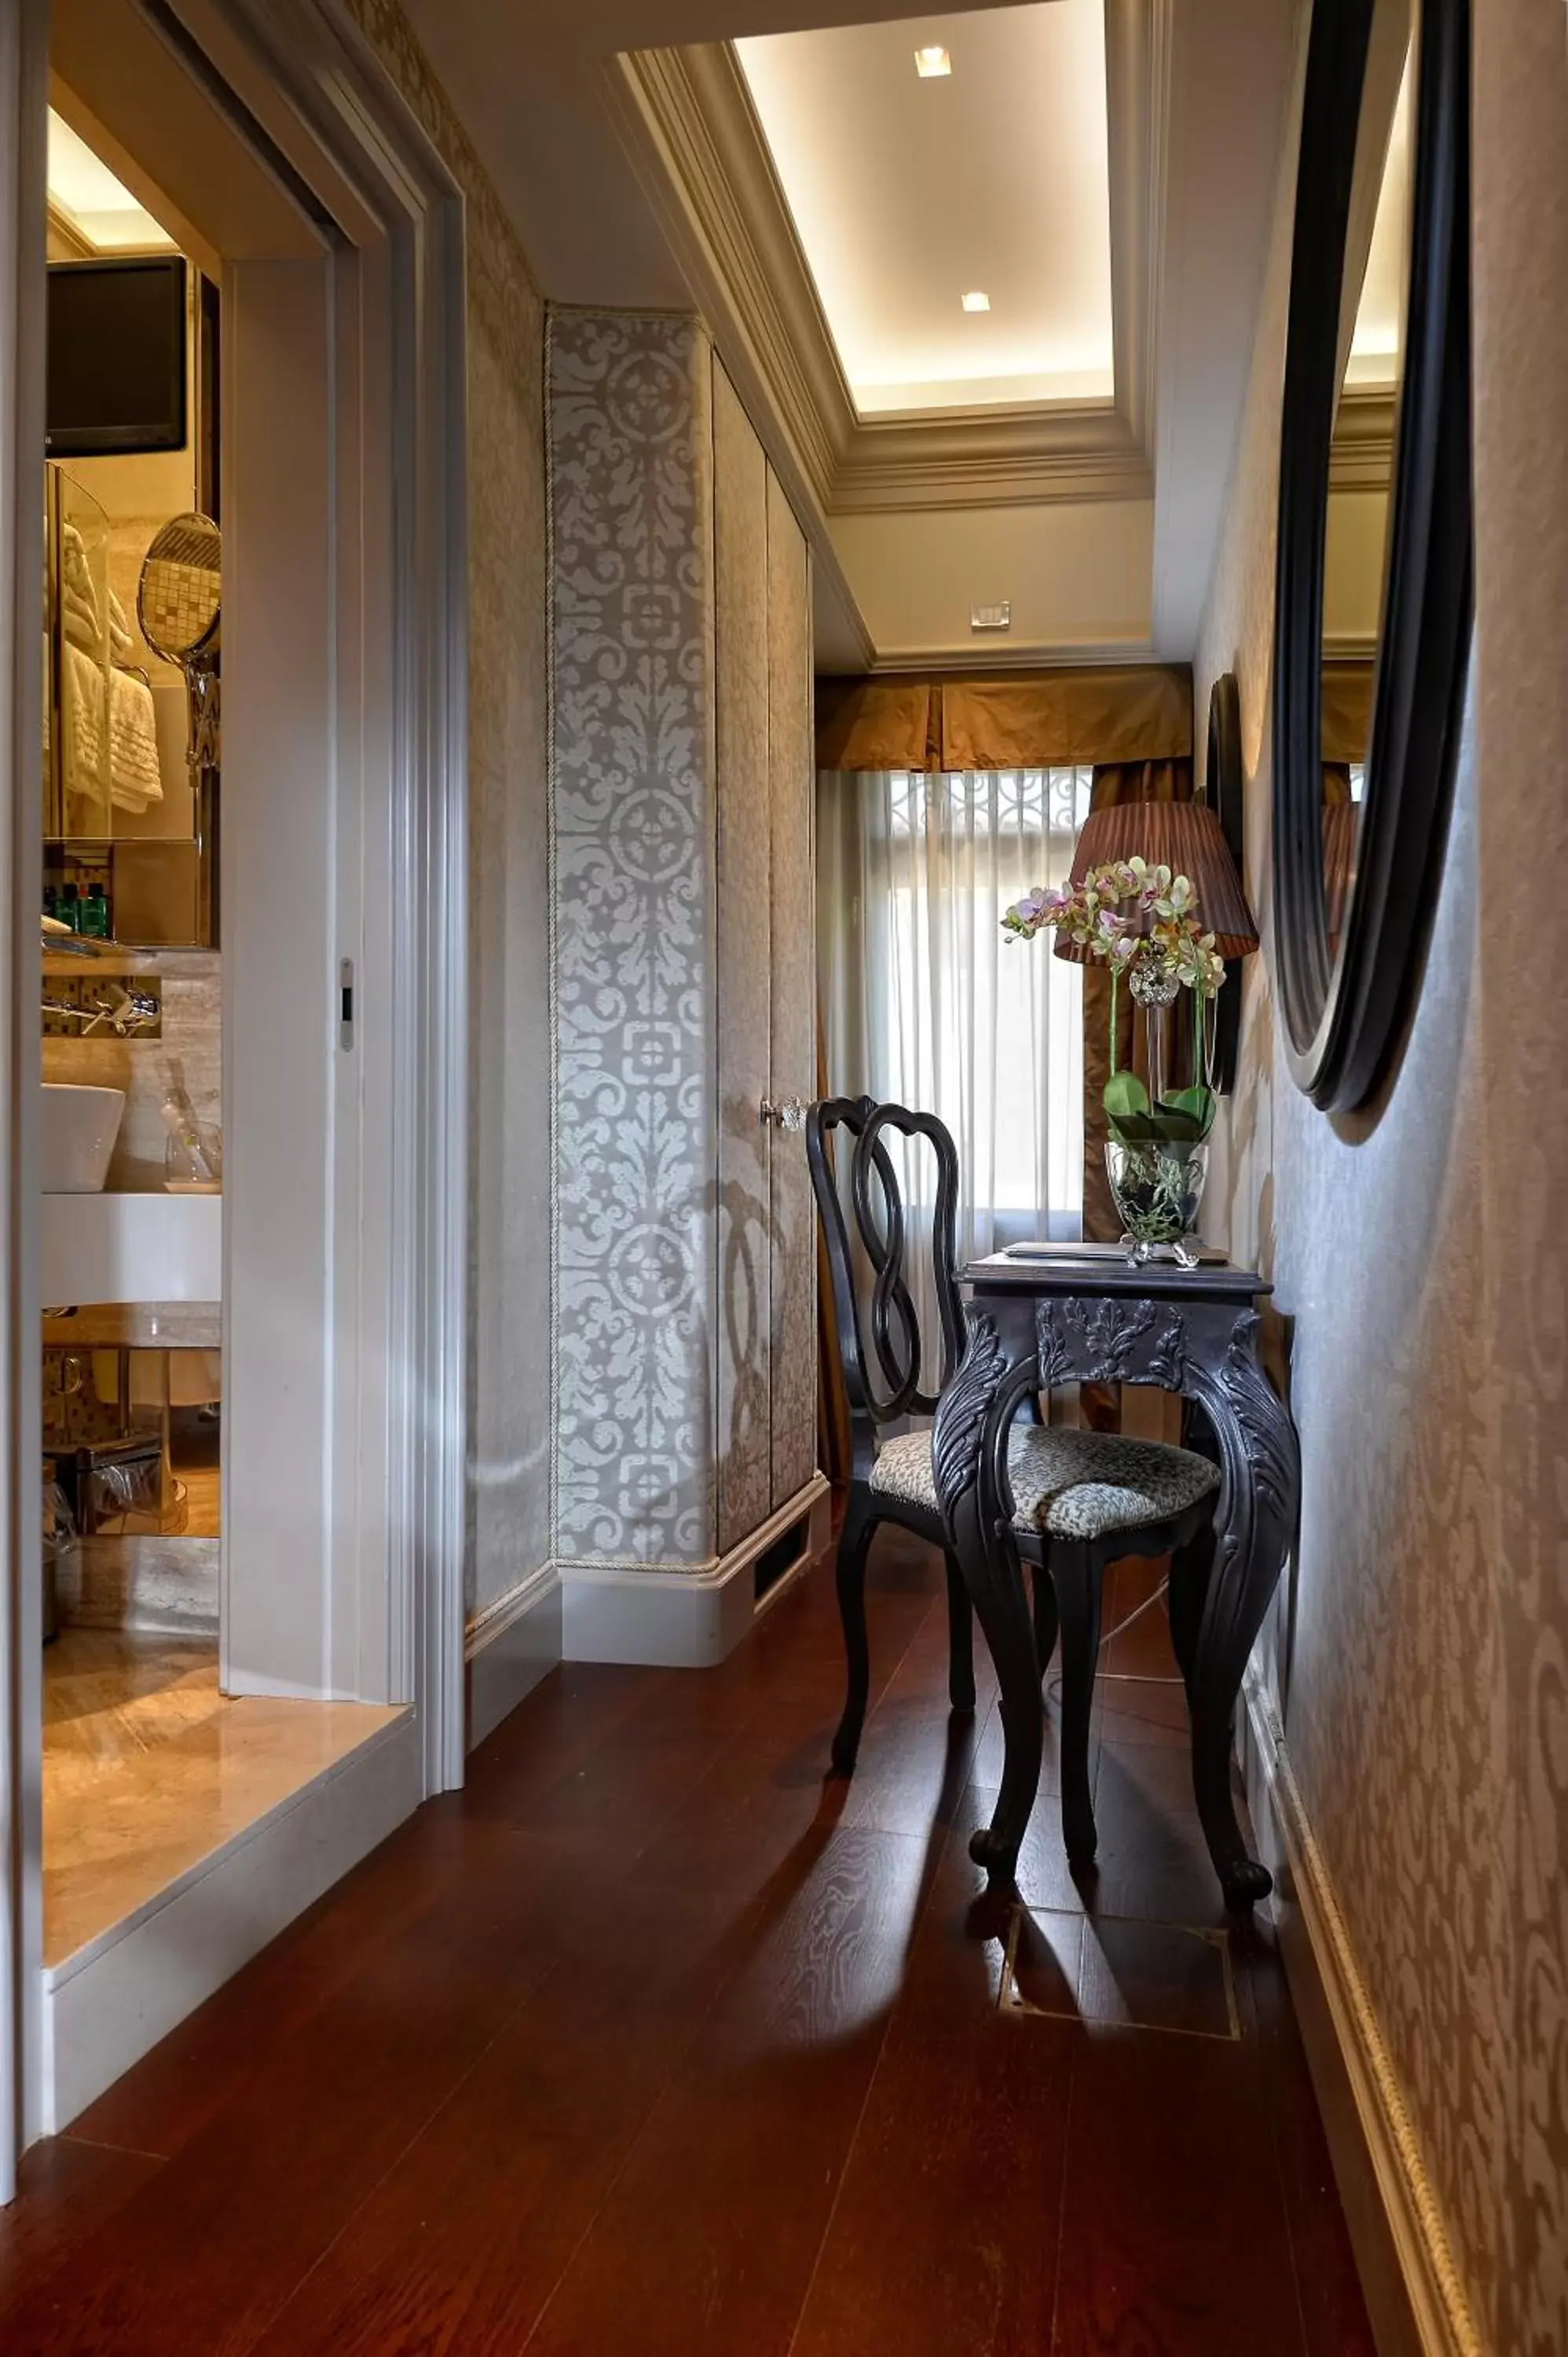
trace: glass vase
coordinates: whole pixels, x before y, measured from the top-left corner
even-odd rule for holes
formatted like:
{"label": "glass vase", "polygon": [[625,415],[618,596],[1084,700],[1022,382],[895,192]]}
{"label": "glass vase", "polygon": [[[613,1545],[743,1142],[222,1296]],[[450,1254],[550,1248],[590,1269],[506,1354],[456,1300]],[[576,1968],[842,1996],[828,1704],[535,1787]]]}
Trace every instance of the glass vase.
{"label": "glass vase", "polygon": [[1106,1166],[1112,1194],[1123,1225],[1122,1243],[1133,1263],[1165,1255],[1187,1266],[1197,1265],[1197,1255],[1188,1240],[1194,1235],[1207,1175],[1208,1144],[1160,1140],[1128,1144],[1113,1138],[1105,1145]]}

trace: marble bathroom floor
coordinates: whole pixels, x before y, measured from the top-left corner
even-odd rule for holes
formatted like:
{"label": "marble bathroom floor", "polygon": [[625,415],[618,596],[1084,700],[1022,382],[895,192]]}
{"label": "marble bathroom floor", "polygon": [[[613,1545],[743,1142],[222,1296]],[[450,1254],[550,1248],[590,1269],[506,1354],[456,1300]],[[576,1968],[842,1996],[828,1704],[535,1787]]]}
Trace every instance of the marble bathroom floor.
{"label": "marble bathroom floor", "polygon": [[216,1641],[68,1627],[44,1652],[43,1737],[44,1950],[46,1965],[56,1965],[134,1910],[402,1715],[400,1707],[220,1695]]}

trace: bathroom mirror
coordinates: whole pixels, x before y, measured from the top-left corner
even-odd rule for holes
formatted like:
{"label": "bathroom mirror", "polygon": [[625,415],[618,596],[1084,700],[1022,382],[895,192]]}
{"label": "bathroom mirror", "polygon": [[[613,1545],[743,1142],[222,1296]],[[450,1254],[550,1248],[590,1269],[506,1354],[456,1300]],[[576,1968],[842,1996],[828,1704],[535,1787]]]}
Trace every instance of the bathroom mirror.
{"label": "bathroom mirror", "polygon": [[1421,975],[1446,835],[1471,616],[1468,266],[1468,0],[1313,0],[1298,167],[1280,470],[1273,705],[1275,955],[1290,1061],[1298,1084],[1325,1110],[1364,1105],[1389,1074]]}

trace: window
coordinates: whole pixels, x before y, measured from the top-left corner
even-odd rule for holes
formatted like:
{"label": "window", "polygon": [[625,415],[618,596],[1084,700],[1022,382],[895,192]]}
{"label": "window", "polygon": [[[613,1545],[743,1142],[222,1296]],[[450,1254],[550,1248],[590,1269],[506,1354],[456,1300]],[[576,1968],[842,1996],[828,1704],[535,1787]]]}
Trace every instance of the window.
{"label": "window", "polygon": [[[822,778],[819,808],[822,996],[831,1086],[936,1111],[954,1135],[962,1178],[959,1250],[966,1257],[1027,1236],[1080,1232],[1082,1151],[1081,968],[1052,955],[1049,942],[1023,943],[1002,933],[1003,912],[1034,885],[1064,881],[1090,799],[1091,770],[1084,767],[987,772],[834,774]],[[930,1173],[908,1171],[911,1198],[929,1209]]]}

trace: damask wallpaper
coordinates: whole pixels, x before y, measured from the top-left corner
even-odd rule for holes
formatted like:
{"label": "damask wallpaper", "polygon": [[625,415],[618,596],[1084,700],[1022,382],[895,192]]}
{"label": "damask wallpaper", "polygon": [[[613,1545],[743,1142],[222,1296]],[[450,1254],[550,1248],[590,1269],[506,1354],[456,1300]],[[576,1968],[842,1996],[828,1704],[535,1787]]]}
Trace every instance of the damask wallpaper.
{"label": "damask wallpaper", "polygon": [[1273,1670],[1292,1762],[1411,2121],[1479,2344],[1497,2357],[1554,2357],[1568,2347],[1568,1115],[1556,1006],[1536,952],[1562,936],[1559,877],[1568,857],[1568,460],[1560,423],[1568,348],[1568,56],[1559,0],[1490,0],[1475,9],[1475,271],[1477,615],[1459,791],[1424,990],[1401,1070],[1380,1108],[1330,1122],[1296,1091],[1283,1057],[1270,986],[1270,712],[1274,500],[1294,167],[1284,168],[1248,413],[1194,673],[1199,712],[1219,673],[1238,673],[1248,776],[1247,879],[1266,938],[1245,982],[1242,1068],[1218,1183],[1234,1254],[1272,1274],[1290,1340],[1291,1394],[1305,1451],[1299,1556],[1273,1633]]}
{"label": "damask wallpaper", "polygon": [[467,1595],[470,1616],[498,1603],[550,1557],[550,1263],[541,1241],[547,1232],[551,1176],[546,714],[547,614],[542,301],[494,188],[395,0],[347,0],[350,9],[464,192],[467,240],[470,851],[470,1337]]}
{"label": "damask wallpaper", "polygon": [[713,1022],[714,866],[711,350],[694,320],[671,316],[552,312],[548,379],[553,569],[553,951],[556,998],[557,1308],[556,1545],[562,1559],[682,1565],[711,1558],[714,1534],[712,1194],[718,1165]]}

